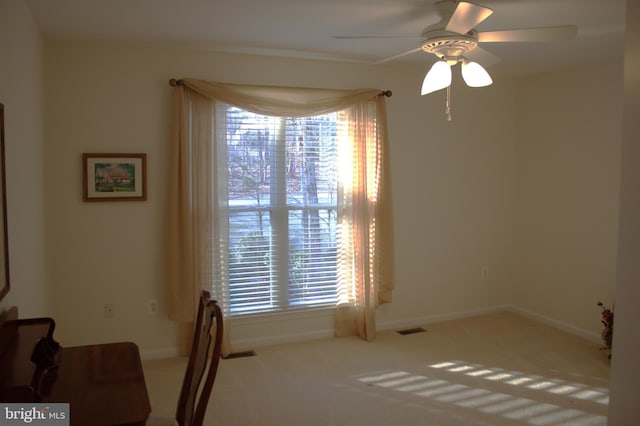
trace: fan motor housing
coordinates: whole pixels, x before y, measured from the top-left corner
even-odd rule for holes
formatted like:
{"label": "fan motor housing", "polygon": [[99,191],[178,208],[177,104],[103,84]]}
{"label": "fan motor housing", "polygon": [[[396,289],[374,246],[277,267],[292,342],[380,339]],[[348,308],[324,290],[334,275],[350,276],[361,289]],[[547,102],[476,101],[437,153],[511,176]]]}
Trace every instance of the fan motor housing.
{"label": "fan motor housing", "polygon": [[455,63],[467,53],[475,49],[478,45],[478,38],[476,30],[464,35],[446,31],[430,31],[422,34],[423,40],[421,44],[422,50],[428,53],[431,53],[442,59]]}

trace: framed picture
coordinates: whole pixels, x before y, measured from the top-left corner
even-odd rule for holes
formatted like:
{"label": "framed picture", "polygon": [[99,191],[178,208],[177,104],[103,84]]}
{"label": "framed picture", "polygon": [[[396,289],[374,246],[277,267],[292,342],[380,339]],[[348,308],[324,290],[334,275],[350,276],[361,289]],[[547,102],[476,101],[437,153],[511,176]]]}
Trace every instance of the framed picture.
{"label": "framed picture", "polygon": [[83,201],[141,201],[146,200],[146,154],[98,154],[84,153],[83,158]]}
{"label": "framed picture", "polygon": [[2,216],[0,226],[0,255],[0,301],[9,292],[10,288],[9,257],[8,235],[7,212],[6,183],[5,158],[4,108],[4,104],[0,103],[0,192],[0,213]]}

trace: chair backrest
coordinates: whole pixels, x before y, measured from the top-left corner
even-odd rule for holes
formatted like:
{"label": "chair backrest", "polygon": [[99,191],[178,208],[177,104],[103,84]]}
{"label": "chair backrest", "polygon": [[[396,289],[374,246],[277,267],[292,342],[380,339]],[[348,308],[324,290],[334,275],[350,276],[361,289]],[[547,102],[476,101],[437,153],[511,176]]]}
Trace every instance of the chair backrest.
{"label": "chair backrest", "polygon": [[215,300],[212,300],[209,291],[202,290],[196,321],[194,337],[191,352],[182,387],[176,414],[176,420],[180,426],[202,426],[203,420],[215,379],[219,362],[221,357],[221,350],[223,334],[223,321],[222,310]]}

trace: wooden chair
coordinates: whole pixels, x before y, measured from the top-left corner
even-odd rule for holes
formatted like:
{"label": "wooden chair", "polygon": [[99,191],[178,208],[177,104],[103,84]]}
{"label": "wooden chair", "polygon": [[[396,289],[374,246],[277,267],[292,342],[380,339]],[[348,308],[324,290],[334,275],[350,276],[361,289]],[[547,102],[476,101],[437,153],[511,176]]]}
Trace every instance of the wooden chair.
{"label": "wooden chair", "polygon": [[211,297],[208,291],[202,290],[196,321],[192,347],[182,386],[177,408],[175,420],[164,420],[151,417],[146,425],[159,425],[202,426],[205,414],[215,379],[219,362],[221,357],[221,350],[223,335],[223,317],[221,308]]}

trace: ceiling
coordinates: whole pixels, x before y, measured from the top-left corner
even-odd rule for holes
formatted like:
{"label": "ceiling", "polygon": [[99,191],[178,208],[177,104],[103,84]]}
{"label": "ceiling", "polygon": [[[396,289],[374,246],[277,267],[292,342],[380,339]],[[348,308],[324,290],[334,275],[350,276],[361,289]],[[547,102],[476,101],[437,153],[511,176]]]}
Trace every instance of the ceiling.
{"label": "ceiling", "polygon": [[[436,0],[106,0],[25,0],[46,39],[136,44],[319,59],[371,63],[420,46],[420,31],[439,20],[434,6]],[[487,51],[499,57],[500,61],[487,67],[491,74],[516,77],[622,58],[625,20],[625,0],[478,0],[477,3],[491,8],[495,12],[477,27],[478,31],[574,24],[578,27],[577,40],[555,42],[495,43],[480,45]],[[419,64],[428,67],[436,58],[432,55],[419,51],[377,66]],[[375,39],[335,39],[339,36],[409,36],[405,38]]]}

